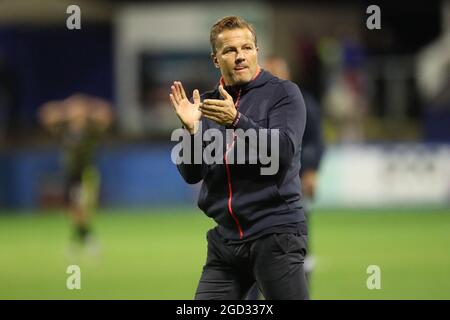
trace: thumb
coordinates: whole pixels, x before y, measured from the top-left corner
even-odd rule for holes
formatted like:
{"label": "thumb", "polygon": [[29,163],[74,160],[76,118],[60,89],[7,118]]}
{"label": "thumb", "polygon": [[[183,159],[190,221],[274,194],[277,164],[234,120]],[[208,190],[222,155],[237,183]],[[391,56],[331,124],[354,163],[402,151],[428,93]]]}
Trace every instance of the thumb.
{"label": "thumb", "polygon": [[198,90],[196,88],[193,92],[193,96],[194,104],[200,104],[200,95]]}
{"label": "thumb", "polygon": [[230,94],[228,94],[228,92],[224,89],[222,85],[219,86],[219,91],[224,99],[226,100],[231,99],[232,101],[232,98]]}

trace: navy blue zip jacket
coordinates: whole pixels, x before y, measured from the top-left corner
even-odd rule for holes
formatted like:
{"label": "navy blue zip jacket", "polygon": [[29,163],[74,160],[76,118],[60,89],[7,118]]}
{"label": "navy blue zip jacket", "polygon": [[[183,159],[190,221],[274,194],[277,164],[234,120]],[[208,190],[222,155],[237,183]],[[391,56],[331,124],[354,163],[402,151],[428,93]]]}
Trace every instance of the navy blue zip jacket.
{"label": "navy blue zip jacket", "polygon": [[[246,163],[242,164],[230,163],[225,160],[222,164],[179,164],[177,168],[187,183],[193,184],[203,180],[198,202],[199,208],[208,216],[214,219],[218,225],[218,230],[224,238],[232,241],[250,239],[273,227],[291,226],[305,219],[301,200],[300,167],[302,137],[305,129],[306,111],[303,97],[297,85],[292,82],[278,78],[262,69],[255,79],[244,85],[237,87],[224,87],[236,103],[239,99],[238,107],[239,119],[233,129],[267,129],[267,135],[273,134],[272,129],[279,129],[279,171],[273,175],[261,175],[261,163],[253,164]],[[201,121],[203,132],[211,127],[221,130],[225,142],[225,127],[203,117]],[[204,93],[200,99],[223,99],[217,87],[212,91]],[[191,137],[191,145],[193,151],[194,139],[202,139],[201,131]],[[203,141],[203,148],[208,145]]]}

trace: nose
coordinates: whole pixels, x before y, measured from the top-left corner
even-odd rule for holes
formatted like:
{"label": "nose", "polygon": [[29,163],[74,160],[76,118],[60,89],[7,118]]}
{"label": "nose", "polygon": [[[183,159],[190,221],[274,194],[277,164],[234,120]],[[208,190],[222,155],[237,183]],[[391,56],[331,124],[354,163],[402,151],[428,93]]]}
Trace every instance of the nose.
{"label": "nose", "polygon": [[242,50],[238,50],[236,55],[236,59],[235,63],[238,64],[244,61],[245,61],[245,57],[243,52]]}

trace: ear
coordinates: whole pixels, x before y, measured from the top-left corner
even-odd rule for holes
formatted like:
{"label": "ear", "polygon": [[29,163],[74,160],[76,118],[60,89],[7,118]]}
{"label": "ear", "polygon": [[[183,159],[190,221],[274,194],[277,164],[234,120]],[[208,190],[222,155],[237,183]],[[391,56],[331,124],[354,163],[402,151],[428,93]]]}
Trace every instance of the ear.
{"label": "ear", "polygon": [[216,56],[214,53],[211,53],[211,57],[216,68],[220,68],[217,57]]}

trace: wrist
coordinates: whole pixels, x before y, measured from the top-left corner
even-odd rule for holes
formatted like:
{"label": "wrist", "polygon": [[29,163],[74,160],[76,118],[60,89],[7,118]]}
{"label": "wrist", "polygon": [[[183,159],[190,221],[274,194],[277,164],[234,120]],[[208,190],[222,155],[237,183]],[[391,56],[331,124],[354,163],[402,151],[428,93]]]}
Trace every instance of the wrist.
{"label": "wrist", "polygon": [[189,126],[189,127],[184,124],[183,123],[182,128],[188,131],[190,135],[195,135],[197,133],[199,126],[199,121],[197,121],[193,126]]}
{"label": "wrist", "polygon": [[242,114],[238,111],[236,111],[236,114],[234,119],[232,123],[231,124],[232,127],[235,128],[236,128],[239,122],[241,115]]}

